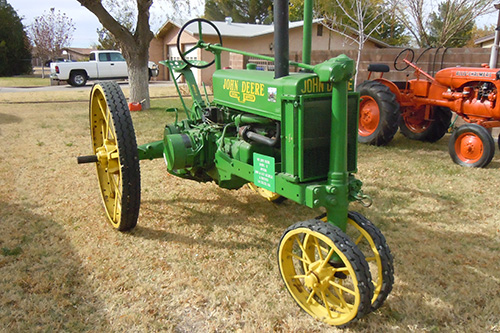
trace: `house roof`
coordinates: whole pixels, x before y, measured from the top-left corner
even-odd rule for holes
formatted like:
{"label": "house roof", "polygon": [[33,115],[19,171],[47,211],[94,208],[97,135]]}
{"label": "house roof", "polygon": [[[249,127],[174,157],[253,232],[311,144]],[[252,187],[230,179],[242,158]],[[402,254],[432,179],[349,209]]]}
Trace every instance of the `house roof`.
{"label": "house roof", "polygon": [[494,40],[495,34],[496,33],[492,33],[492,34],[479,38],[474,41],[475,46],[476,45],[487,42],[492,41]]}
{"label": "house roof", "polygon": [[[274,25],[261,24],[239,23],[224,21],[211,21],[217,28],[223,37],[231,37],[250,38],[273,33],[274,31]],[[185,22],[183,23],[173,20],[168,20],[158,31],[156,35],[161,36],[166,29],[168,30],[172,25],[181,28]],[[202,32],[209,36],[216,36],[216,32],[206,23],[202,21]],[[196,24],[191,24],[186,27],[185,31],[191,35],[198,35],[198,30]],[[298,21],[294,22],[289,22],[289,29],[291,29],[303,26],[303,21]],[[321,22],[321,19],[315,19],[313,23]]]}
{"label": "house roof", "polygon": [[64,48],[61,50],[67,50],[65,51],[70,52],[84,56],[86,56],[90,55],[91,51],[92,51],[96,50],[92,48]]}
{"label": "house roof", "polygon": [[[250,38],[274,33],[274,25],[261,24],[239,23],[230,22],[226,21],[211,21],[217,28],[223,37]],[[161,38],[163,34],[174,26],[180,29],[184,23],[179,22],[172,20],[168,20],[158,31],[156,36]],[[216,36],[214,29],[204,22],[202,22],[202,33],[208,36]],[[186,27],[185,32],[193,36],[198,34],[198,28],[196,24],[191,24]],[[380,47],[391,47],[390,45],[372,37],[367,38]],[[304,21],[297,21],[293,22],[289,22],[289,29],[298,28],[304,26]],[[320,18],[313,20],[313,23],[320,23],[324,20]]]}

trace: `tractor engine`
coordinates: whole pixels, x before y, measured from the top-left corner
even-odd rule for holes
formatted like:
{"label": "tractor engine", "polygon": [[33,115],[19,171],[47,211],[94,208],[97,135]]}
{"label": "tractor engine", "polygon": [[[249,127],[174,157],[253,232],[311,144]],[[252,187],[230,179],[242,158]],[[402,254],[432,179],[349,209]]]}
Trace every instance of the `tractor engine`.
{"label": "tractor engine", "polygon": [[209,181],[214,180],[222,187],[237,189],[249,181],[232,176],[229,180],[221,178],[216,166],[216,154],[218,149],[222,154],[246,164],[253,164],[253,154],[257,153],[272,156],[279,161],[280,157],[279,151],[280,147],[280,123],[271,119],[250,114],[246,114],[226,107],[209,107],[202,111],[203,116],[201,120],[194,122],[187,120],[165,126],[163,145],[164,149],[164,158],[169,172],[178,176],[199,181]]}

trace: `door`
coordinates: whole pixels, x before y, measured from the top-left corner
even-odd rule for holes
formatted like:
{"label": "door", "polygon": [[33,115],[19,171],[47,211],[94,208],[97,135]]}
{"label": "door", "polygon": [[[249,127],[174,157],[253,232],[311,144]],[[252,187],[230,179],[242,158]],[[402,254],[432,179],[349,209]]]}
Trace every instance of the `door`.
{"label": "door", "polygon": [[121,53],[114,52],[112,53],[99,53],[98,56],[99,57],[98,62],[99,78],[124,78],[128,77],[127,64]]}
{"label": "door", "polygon": [[[182,60],[177,49],[176,45],[172,45],[168,46],[168,60],[177,60],[182,61]],[[177,82],[182,82],[181,78],[178,73],[176,73],[174,72]],[[172,80],[175,78],[171,78],[169,77],[170,80]],[[170,72],[169,75],[170,77]]]}

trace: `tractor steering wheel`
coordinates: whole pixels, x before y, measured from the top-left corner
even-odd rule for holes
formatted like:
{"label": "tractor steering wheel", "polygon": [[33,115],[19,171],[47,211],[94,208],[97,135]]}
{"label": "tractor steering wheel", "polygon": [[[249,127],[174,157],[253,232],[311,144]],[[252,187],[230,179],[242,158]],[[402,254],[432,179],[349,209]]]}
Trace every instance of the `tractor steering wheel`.
{"label": "tractor steering wheel", "polygon": [[[410,65],[403,60],[407,60],[409,63],[413,62],[414,56],[414,52],[411,48],[406,48],[399,53],[395,59],[394,64],[394,68],[399,71],[403,71],[409,67]],[[399,62],[400,58],[402,58],[401,61],[401,65]],[[406,65],[406,66],[403,65],[407,64]]]}
{"label": "tractor steering wheel", "polygon": [[[203,61],[197,60],[188,60],[189,54],[199,48],[201,48],[201,44],[205,42],[203,40],[202,25],[206,25],[207,25],[213,28],[217,34],[219,41],[219,43],[222,47],[222,38],[220,33],[216,26],[211,22],[205,19],[200,18],[196,18],[189,21],[184,24],[180,30],[178,34],[177,41],[177,49],[180,56],[183,61],[193,67],[198,68],[206,68],[210,66],[215,62],[215,58],[210,62]],[[183,52],[181,45],[181,38],[182,34],[187,27],[193,23],[197,23],[197,30],[189,30],[193,32],[193,35],[198,34],[199,39],[195,46]],[[205,30],[207,27],[205,26]]]}

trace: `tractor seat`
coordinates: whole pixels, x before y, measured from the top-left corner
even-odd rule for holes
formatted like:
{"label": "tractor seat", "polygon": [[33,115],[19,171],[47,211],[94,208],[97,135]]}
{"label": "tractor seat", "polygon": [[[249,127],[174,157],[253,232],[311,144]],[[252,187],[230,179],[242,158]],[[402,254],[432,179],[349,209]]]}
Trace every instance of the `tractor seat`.
{"label": "tractor seat", "polygon": [[391,71],[390,70],[389,66],[385,64],[376,63],[374,64],[369,64],[367,70],[370,72],[379,72],[383,73]]}

